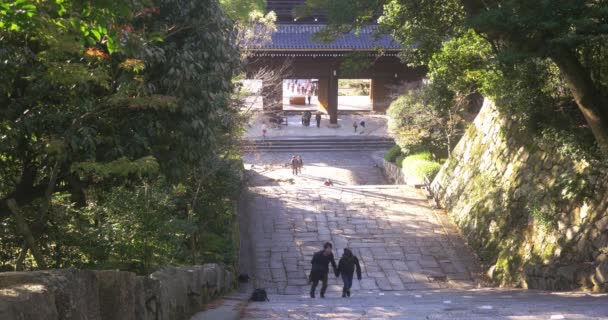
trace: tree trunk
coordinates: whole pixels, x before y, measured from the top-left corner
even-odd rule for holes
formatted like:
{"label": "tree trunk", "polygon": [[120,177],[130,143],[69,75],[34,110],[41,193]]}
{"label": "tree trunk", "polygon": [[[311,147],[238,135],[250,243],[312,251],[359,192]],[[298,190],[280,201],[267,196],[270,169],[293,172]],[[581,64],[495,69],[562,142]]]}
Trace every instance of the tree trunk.
{"label": "tree trunk", "polygon": [[552,54],[550,58],[556,63],[565,79],[568,86],[576,102],[592,131],[600,148],[605,152],[608,152],[608,115],[602,94],[597,88],[593,82],[588,71],[581,64],[574,52],[568,49],[559,50]]}
{"label": "tree trunk", "polygon": [[23,271],[24,269],[23,263],[27,255],[28,247],[27,243],[28,242],[24,241],[22,247],[21,246],[21,251],[16,261],[15,266],[15,271]]}
{"label": "tree trunk", "polygon": [[16,201],[13,199],[8,199],[7,204],[14,216],[17,227],[19,231],[24,237],[27,244],[37,264],[39,269],[46,269],[46,264],[43,257],[36,244],[35,240],[27,223],[21,214]]}

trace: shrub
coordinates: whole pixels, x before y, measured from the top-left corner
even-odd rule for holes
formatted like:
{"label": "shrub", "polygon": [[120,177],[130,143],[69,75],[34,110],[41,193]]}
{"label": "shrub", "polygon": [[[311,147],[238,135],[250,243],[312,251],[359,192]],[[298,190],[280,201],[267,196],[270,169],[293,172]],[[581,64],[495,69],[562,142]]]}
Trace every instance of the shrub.
{"label": "shrub", "polygon": [[402,168],[402,164],[403,160],[408,156],[405,154],[401,154],[396,158],[395,163],[399,168]]}
{"label": "shrub", "polygon": [[439,162],[432,160],[432,156],[430,152],[420,152],[407,157],[405,157],[401,163],[402,170],[405,175],[415,177],[421,180],[426,176],[431,180],[434,178],[441,168],[441,164]]}
{"label": "shrub", "polygon": [[418,152],[407,157],[411,161],[416,160],[420,160],[433,161],[433,155],[428,151],[420,151],[422,152]]}
{"label": "shrub", "polygon": [[384,159],[389,162],[395,163],[397,158],[401,155],[402,155],[402,151],[400,146],[396,145],[395,145],[386,152],[384,156]]}

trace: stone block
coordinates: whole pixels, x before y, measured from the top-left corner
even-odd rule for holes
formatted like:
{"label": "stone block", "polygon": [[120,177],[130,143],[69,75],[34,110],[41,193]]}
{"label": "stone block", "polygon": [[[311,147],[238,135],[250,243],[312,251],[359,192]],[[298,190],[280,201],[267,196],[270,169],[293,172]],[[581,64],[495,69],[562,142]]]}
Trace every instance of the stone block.
{"label": "stone block", "polygon": [[[0,288],[0,319],[7,320],[35,320],[40,319],[59,320],[59,315],[55,305],[54,295],[44,284],[18,284],[16,285]],[[32,306],[36,306],[34,309]]]}
{"label": "stone block", "polygon": [[96,271],[95,274],[98,285],[100,313],[102,320],[112,320],[116,319],[129,320],[136,320],[136,274],[129,272],[107,270],[105,271]]}
{"label": "stone block", "polygon": [[39,271],[35,272],[14,272],[0,273],[0,319],[13,319],[17,320],[40,319],[85,320],[100,320],[100,311],[97,281],[93,271],[85,270],[75,270],[68,269],[64,270]]}

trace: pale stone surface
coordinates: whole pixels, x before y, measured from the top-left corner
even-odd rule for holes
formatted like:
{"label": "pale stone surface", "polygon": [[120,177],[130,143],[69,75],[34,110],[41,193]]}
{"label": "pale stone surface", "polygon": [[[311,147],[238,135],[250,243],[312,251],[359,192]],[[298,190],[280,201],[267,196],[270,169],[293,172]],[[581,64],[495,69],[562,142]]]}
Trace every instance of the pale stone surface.
{"label": "pale stone surface", "polygon": [[608,305],[604,303],[607,295],[592,295],[580,293],[554,294],[542,292],[515,290],[488,290],[431,290],[382,292],[375,290],[355,290],[351,298],[346,299],[331,295],[324,299],[311,299],[303,295],[270,295],[270,303],[250,303],[242,319],[305,319],[309,320],[332,319],[402,319],[443,319],[447,320],[458,319],[466,320],[473,319],[517,319],[521,320],[560,319],[608,319]]}
{"label": "pale stone surface", "polygon": [[[372,158],[372,153],[356,151],[343,151],[339,152],[308,152],[302,153],[298,152],[248,153],[243,156],[244,163],[248,173],[248,185],[255,186],[299,185],[316,186],[323,186],[323,182],[327,179],[331,179],[335,185],[374,185],[385,184],[386,182],[381,170]],[[294,176],[288,164],[293,154],[301,154],[304,162],[304,166],[301,175]]]}
{"label": "pale stone surface", "polygon": [[[469,273],[477,267],[461,240],[456,247],[452,240],[459,241],[456,233],[451,240],[445,234],[445,227],[440,223],[422,191],[405,186],[359,186],[309,187],[296,185],[275,187],[249,187],[249,205],[247,209],[252,221],[249,232],[252,236],[256,260],[255,271],[258,284],[273,293],[303,293],[307,291],[307,276],[310,270],[310,260],[314,252],[319,250],[325,241],[334,243],[334,253],[337,261],[343,249],[349,246],[361,260],[364,279],[359,286],[366,289],[403,290],[414,284],[419,288],[454,287],[445,277],[464,279],[458,282],[458,287],[474,285]],[[330,284],[334,286],[333,290],[341,290],[341,282],[331,276]]]}

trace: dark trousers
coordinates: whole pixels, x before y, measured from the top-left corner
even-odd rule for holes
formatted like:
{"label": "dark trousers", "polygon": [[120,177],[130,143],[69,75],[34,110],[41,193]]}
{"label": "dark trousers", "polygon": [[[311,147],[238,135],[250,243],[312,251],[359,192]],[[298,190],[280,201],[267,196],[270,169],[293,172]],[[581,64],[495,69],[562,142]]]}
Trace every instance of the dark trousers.
{"label": "dark trousers", "polygon": [[350,290],[352,286],[353,279],[353,275],[350,275],[342,273],[341,275],[343,282],[343,289],[346,291]]}
{"label": "dark trousers", "polygon": [[317,126],[319,129],[320,125],[321,119],[319,119],[317,120],[316,121]]}
{"label": "dark trousers", "polygon": [[328,275],[326,272],[323,277],[321,279],[315,279],[312,281],[312,285],[310,290],[310,294],[313,295],[314,295],[317,286],[319,282],[319,280],[322,282],[322,286],[320,291],[320,295],[323,296],[325,295],[326,290],[328,286]]}

